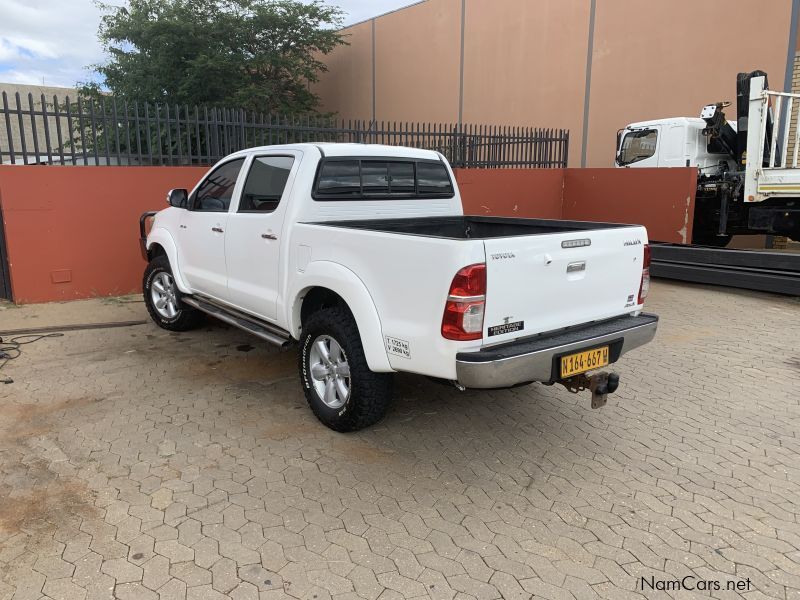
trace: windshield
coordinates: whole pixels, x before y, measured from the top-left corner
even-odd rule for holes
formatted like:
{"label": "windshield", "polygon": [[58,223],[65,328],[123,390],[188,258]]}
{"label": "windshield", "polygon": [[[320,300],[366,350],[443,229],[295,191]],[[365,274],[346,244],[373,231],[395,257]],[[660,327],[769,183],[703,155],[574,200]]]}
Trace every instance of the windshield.
{"label": "windshield", "polygon": [[622,142],[618,160],[618,165],[627,165],[650,157],[654,155],[656,150],[657,132],[654,128],[645,130],[631,131],[625,134]]}

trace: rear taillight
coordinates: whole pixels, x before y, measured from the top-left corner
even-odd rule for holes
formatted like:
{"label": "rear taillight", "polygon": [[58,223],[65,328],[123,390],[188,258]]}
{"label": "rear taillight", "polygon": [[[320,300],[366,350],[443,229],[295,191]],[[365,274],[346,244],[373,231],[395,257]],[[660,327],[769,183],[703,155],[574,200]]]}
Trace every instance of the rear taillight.
{"label": "rear taillight", "polygon": [[444,338],[458,341],[475,340],[482,338],[486,288],[486,266],[483,262],[462,268],[454,277],[450,287],[442,321],[441,332]]}
{"label": "rear taillight", "polygon": [[651,246],[647,244],[642,248],[644,249],[642,274],[639,294],[638,299],[638,304],[643,304],[649,293],[650,281]]}

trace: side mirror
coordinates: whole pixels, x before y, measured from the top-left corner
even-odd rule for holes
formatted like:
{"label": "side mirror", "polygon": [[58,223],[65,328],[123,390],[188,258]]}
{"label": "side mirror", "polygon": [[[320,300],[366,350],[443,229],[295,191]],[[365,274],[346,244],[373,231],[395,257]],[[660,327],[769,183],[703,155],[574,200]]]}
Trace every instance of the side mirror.
{"label": "side mirror", "polygon": [[170,206],[183,209],[187,208],[188,204],[188,190],[181,188],[171,189],[167,196],[167,202]]}

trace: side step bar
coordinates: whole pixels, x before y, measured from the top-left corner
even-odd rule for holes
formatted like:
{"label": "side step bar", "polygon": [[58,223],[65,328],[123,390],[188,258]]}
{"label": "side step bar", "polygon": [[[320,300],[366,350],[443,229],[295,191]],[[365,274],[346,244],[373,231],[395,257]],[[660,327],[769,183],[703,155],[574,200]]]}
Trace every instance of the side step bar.
{"label": "side step bar", "polygon": [[231,308],[223,306],[206,298],[202,298],[195,296],[183,296],[181,301],[222,321],[246,331],[264,340],[280,347],[288,345],[291,339],[289,332],[264,321],[258,319]]}

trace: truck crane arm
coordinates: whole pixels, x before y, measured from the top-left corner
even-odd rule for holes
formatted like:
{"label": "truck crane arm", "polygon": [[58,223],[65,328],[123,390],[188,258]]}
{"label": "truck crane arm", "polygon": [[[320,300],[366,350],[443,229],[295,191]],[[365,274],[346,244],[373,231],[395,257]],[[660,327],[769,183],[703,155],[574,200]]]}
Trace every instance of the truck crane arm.
{"label": "truck crane arm", "polygon": [[716,102],[718,103],[706,105],[701,112],[701,118],[706,122],[706,126],[701,132],[708,137],[708,153],[725,153],[735,160],[737,159],[737,133],[727,120],[723,108],[729,106],[731,102]]}

